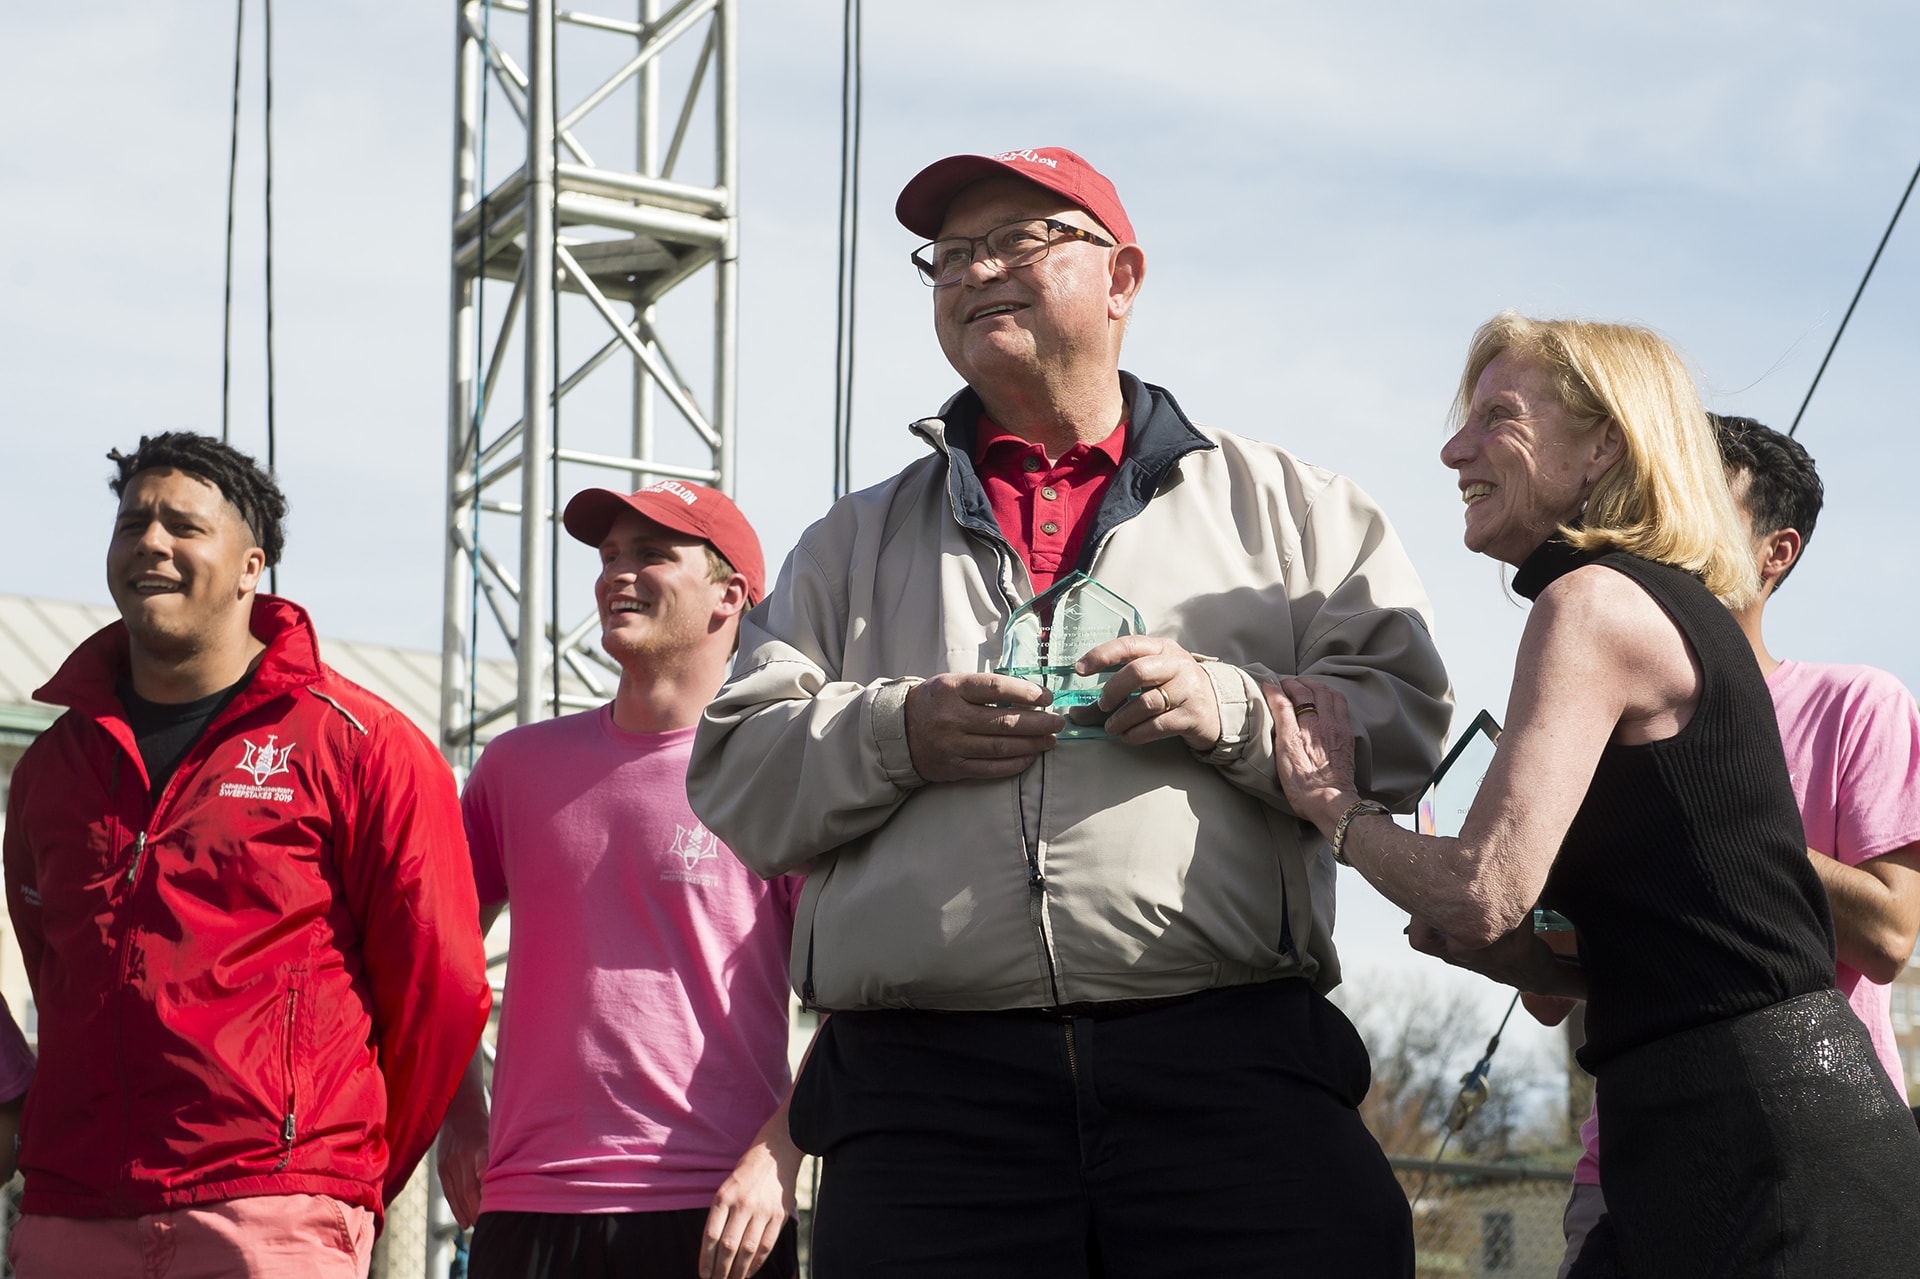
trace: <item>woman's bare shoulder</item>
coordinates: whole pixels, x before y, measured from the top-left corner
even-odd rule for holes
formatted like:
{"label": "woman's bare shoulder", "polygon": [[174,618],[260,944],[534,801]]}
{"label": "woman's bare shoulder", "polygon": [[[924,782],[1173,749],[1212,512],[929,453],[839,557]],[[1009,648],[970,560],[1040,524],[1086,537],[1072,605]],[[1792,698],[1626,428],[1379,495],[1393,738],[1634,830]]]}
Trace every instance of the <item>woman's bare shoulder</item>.
{"label": "woman's bare shoulder", "polygon": [[1656,601],[1629,576],[1600,564],[1588,564],[1566,574],[1540,592],[1522,646],[1531,645],[1544,663],[1561,666],[1572,665],[1585,679],[1618,683],[1622,711],[1631,719],[1690,703],[1697,694],[1698,668],[1679,628]]}
{"label": "woman's bare shoulder", "polygon": [[1534,618],[1555,630],[1569,629],[1584,632],[1596,638],[1630,642],[1653,631],[1678,632],[1662,608],[1631,577],[1598,563],[1578,567],[1549,584],[1539,595],[1534,606]]}

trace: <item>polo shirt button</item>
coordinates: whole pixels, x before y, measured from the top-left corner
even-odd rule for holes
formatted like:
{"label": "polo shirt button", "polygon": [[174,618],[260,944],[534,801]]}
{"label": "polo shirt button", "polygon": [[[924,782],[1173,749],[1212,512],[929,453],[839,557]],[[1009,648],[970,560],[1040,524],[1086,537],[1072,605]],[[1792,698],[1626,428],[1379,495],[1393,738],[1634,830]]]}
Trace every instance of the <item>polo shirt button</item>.
{"label": "polo shirt button", "polygon": [[1027,456],[1022,463],[1023,470],[1030,473],[1038,470],[1042,467],[1039,459],[1032,456]]}
{"label": "polo shirt button", "polygon": [[1051,501],[1058,499],[1058,494],[1055,488],[1049,486],[1041,488],[1040,493],[1043,499]]}
{"label": "polo shirt button", "polygon": [[1053,521],[1046,521],[1041,526],[1041,530],[1044,534],[1053,535],[1059,533],[1059,525]]}

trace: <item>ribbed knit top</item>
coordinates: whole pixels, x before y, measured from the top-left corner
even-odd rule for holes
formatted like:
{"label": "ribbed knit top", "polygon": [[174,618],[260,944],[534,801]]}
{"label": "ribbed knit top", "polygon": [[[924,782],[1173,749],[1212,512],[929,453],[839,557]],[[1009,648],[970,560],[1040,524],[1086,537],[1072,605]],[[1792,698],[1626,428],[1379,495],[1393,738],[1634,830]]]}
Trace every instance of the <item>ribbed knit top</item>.
{"label": "ribbed knit top", "polygon": [[1556,537],[1523,563],[1513,586],[1531,600],[1564,573],[1593,562],[1626,575],[1648,593],[1678,626],[1702,669],[1700,696],[1691,720],[1671,738],[1635,745],[1608,742],[1547,881],[1541,902],[1574,922],[1590,990],[1582,1064],[1595,1073],[1612,1056],[1656,1039],[1833,985],[1834,933],[1825,893],[1809,860],[1770,697],[1751,648],[1732,614],[1689,572],[1622,553],[1582,554]]}

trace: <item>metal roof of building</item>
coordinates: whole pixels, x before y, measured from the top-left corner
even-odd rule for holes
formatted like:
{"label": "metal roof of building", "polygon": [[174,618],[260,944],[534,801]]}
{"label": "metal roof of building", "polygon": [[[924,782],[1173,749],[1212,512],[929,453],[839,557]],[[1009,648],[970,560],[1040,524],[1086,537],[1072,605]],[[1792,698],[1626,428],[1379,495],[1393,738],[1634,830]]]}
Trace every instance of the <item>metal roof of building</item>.
{"label": "metal roof of building", "polygon": [[48,681],[68,654],[90,635],[119,618],[116,610],[108,606],[80,604],[41,598],[0,594],[0,718],[0,729],[37,734],[62,713],[57,708],[34,702],[32,693]]}
{"label": "metal roof of building", "polygon": [[[52,723],[61,710],[31,700],[34,690],[44,685],[74,648],[92,634],[119,619],[114,607],[0,593],[0,741],[25,742]],[[408,715],[431,740],[438,740],[440,652],[332,638],[320,636],[321,659],[342,676],[368,689]],[[484,658],[478,663],[475,702],[484,709],[513,701],[517,676],[512,663]],[[617,676],[587,668],[603,687],[590,688],[573,667],[564,672],[563,691],[576,697],[610,697]],[[510,716],[480,730],[483,741],[512,724]]]}

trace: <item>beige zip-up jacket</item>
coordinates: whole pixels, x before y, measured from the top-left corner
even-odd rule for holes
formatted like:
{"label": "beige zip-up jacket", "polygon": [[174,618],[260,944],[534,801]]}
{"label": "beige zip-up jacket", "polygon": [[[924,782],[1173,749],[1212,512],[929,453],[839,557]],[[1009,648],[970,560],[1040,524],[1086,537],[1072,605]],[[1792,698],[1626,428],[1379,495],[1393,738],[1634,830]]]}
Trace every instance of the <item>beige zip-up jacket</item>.
{"label": "beige zip-up jacket", "polygon": [[1139,609],[1149,630],[1206,657],[1225,731],[1216,750],[1196,754],[1176,739],[1135,747],[1112,739],[1065,740],[1016,779],[926,784],[915,772],[906,741],[905,695],[926,676],[993,669],[1008,615],[1031,595],[1025,568],[1000,536],[967,452],[980,406],[965,390],[936,417],[913,425],[935,451],[885,483],[843,499],[800,539],[769,596],[744,618],[734,673],[703,715],[687,780],[694,811],[756,872],[807,874],[794,934],[792,980],[804,999],[821,1008],[987,1010],[1162,996],[1298,975],[1324,991],[1339,981],[1333,938],[1335,864],[1317,832],[1291,815],[1273,775],[1272,724],[1258,682],[1298,672],[1339,686],[1352,706],[1361,790],[1399,808],[1409,805],[1437,762],[1452,703],[1421,586],[1385,515],[1352,483],[1269,445],[1192,426],[1166,392],[1122,374],[1132,413],[1126,457],[1103,498],[1080,565]]}

